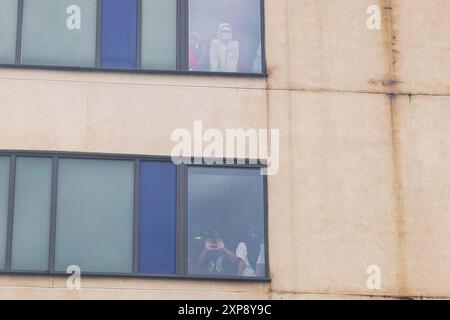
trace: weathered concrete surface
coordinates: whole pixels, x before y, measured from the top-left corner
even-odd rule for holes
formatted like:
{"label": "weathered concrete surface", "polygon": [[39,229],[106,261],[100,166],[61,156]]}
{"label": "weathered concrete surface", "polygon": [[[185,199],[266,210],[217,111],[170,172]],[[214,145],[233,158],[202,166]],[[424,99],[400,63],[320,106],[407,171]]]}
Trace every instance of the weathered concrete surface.
{"label": "weathered concrete surface", "polygon": [[398,33],[398,74],[401,81],[399,85],[402,92],[414,94],[425,94],[450,95],[450,24],[449,20],[450,10],[450,1],[444,0],[395,0],[396,9],[396,21]]}
{"label": "weathered concrete surface", "polygon": [[[398,294],[398,248],[397,244],[391,134],[389,101],[385,95],[326,93],[311,93],[288,91],[271,91],[269,97],[271,127],[281,128],[282,143],[281,148],[282,160],[280,173],[269,180],[271,258],[272,288],[273,292],[372,294]],[[382,270],[382,290],[373,292],[368,290],[366,268],[371,265],[379,265]]]}
{"label": "weathered concrete surface", "polygon": [[[450,94],[450,29],[448,21],[450,2],[445,0],[280,0],[266,0],[267,11],[271,14],[266,17],[267,55],[270,76],[269,81],[270,88],[279,89],[372,92],[386,92],[399,91],[406,94]],[[380,5],[382,20],[381,30],[370,30],[365,26],[369,15],[365,12],[370,5]]]}
{"label": "weathered concrete surface", "polygon": [[443,296],[450,297],[450,200],[449,196],[450,190],[450,97],[415,96],[399,105],[398,112],[399,140],[401,157],[400,170],[402,185],[402,198],[404,210],[405,272],[407,291],[410,295]]}
{"label": "weathered concrete surface", "polygon": [[[266,83],[264,79],[253,79],[241,80],[242,87],[213,86],[204,79],[204,85],[183,86],[183,79],[175,80],[172,85],[158,84],[164,82],[165,76],[159,81],[138,83],[127,80],[129,76],[117,77],[116,82],[111,81],[95,82],[86,75],[79,80],[75,80],[73,75],[63,73],[37,72],[43,79],[33,79],[23,80],[24,74],[19,79],[6,71],[4,76],[0,69],[0,110],[3,115],[0,119],[0,149],[60,150],[73,151],[131,153],[143,154],[169,155],[174,145],[170,140],[172,132],[180,127],[193,131],[194,121],[201,120],[205,129],[216,128],[224,132],[228,128],[266,128],[266,90],[251,86]],[[244,159],[248,154],[238,154]],[[154,80],[158,77],[147,77]]]}
{"label": "weathered concrete surface", "polygon": [[363,92],[386,92],[390,88],[385,86],[386,74],[386,59],[390,52],[386,52],[384,42],[389,41],[381,30],[369,30],[366,26],[366,21],[369,16],[366,11],[370,5],[379,4],[383,9],[385,1],[373,0],[266,0],[267,13],[266,20],[267,46],[267,56],[269,68],[269,87],[275,89],[348,91]]}

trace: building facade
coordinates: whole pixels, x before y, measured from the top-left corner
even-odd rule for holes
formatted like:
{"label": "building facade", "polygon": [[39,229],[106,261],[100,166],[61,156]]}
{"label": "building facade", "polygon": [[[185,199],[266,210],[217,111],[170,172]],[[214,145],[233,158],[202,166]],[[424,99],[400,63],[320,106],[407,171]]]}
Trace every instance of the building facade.
{"label": "building facade", "polygon": [[[449,26],[450,0],[147,0],[123,1],[101,0],[3,0],[0,6],[0,232],[0,299],[193,299],[450,298],[450,164],[450,31]],[[216,148],[209,154],[215,162],[193,162],[205,155],[207,143],[231,129],[264,134],[256,137],[270,147],[265,158],[247,148]],[[193,146],[177,164],[171,156],[185,133]],[[278,169],[268,175],[259,174],[270,165]],[[201,125],[200,148],[195,134]],[[72,274],[81,271],[81,284]],[[252,236],[258,237],[256,246],[249,243]],[[236,159],[233,163],[219,163],[223,159]]]}

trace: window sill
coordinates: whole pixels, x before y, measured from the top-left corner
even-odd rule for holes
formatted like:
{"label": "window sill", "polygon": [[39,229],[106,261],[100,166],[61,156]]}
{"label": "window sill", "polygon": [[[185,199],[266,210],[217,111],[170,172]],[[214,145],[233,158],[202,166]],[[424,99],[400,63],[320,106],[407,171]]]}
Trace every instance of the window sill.
{"label": "window sill", "polygon": [[94,67],[76,67],[58,66],[36,65],[28,65],[6,64],[0,64],[0,68],[5,68],[33,70],[50,70],[59,71],[82,72],[114,73],[141,74],[170,75],[179,75],[200,76],[227,77],[264,78],[268,77],[268,73],[254,73],[232,72],[221,72],[199,71],[164,70],[155,70],[133,69],[106,68]]}
{"label": "window sill", "polygon": [[[82,273],[81,278],[85,277],[90,278],[96,278],[94,277],[115,279],[119,278],[140,279],[176,280],[195,281],[213,281],[236,282],[261,283],[269,283],[273,280],[269,277],[246,277],[228,276],[214,277],[195,275],[153,275],[149,274],[105,273]],[[61,277],[68,277],[71,275],[64,272],[48,272],[42,271],[38,272],[34,271],[0,271],[0,276],[38,276]]]}

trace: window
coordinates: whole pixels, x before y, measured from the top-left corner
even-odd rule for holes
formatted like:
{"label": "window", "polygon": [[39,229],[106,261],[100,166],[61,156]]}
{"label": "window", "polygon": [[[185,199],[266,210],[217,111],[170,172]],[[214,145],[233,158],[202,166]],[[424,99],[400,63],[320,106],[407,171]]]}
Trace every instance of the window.
{"label": "window", "polygon": [[265,277],[265,250],[264,229],[264,198],[263,179],[258,169],[211,168],[191,167],[188,174],[188,223],[189,227],[188,272],[192,274],[215,276],[226,276]]}
{"label": "window", "polygon": [[142,0],[142,60],[141,64],[143,69],[165,70],[176,70],[177,55],[176,53],[177,39],[176,21],[177,17],[177,0]]}
{"label": "window", "polygon": [[10,161],[9,157],[2,156],[0,159],[0,269],[5,269],[6,247],[7,232],[8,210],[8,205],[9,183],[9,171]]}
{"label": "window", "polygon": [[97,0],[24,0],[23,17],[22,54],[22,63],[34,65],[73,66],[80,67],[91,67],[95,66],[96,49],[96,30]]}
{"label": "window", "polygon": [[134,186],[133,161],[115,161],[76,159],[61,159],[59,162],[56,237],[56,270],[65,271],[69,265],[79,265],[82,272],[105,272],[132,273],[133,237],[133,203]]}
{"label": "window", "polygon": [[260,0],[189,0],[189,62],[190,70],[198,71],[262,73],[261,41],[261,16]]}
{"label": "window", "polygon": [[102,29],[101,59],[103,67],[116,68],[136,68],[137,62],[136,49],[137,51],[137,0],[102,0]]}
{"label": "window", "polygon": [[176,178],[176,166],[170,163],[146,162],[141,163],[140,180],[141,184],[140,193],[140,237],[139,272],[150,274],[175,274],[176,270]]}
{"label": "window", "polygon": [[46,152],[12,152],[0,151],[0,273],[64,274],[76,265],[84,275],[136,276],[149,277],[246,279],[252,281],[267,280],[266,241],[266,179],[261,173],[262,164],[217,166],[213,165],[175,165],[170,157],[56,153]]}
{"label": "window", "polygon": [[18,7],[18,0],[1,0],[0,5],[0,63],[9,63],[11,64],[15,62],[16,42],[17,13]]}
{"label": "window", "polygon": [[0,64],[25,66],[31,68],[70,68],[78,70],[104,70],[151,71],[205,73],[227,73],[243,75],[265,75],[263,31],[263,0],[49,0],[2,0],[0,6]]}
{"label": "window", "polygon": [[51,158],[18,157],[16,161],[16,170],[13,229],[12,256],[12,269],[17,270],[40,270],[44,271],[48,269],[49,239],[51,204],[51,186],[52,162]]}

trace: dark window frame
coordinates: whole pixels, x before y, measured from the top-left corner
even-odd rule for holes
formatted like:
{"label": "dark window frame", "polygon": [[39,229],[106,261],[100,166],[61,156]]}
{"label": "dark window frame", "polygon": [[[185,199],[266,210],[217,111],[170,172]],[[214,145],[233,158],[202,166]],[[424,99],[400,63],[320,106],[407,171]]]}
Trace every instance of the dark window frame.
{"label": "dark window frame", "polygon": [[189,71],[188,60],[188,50],[189,14],[188,10],[189,4],[189,0],[177,0],[177,10],[176,14],[177,20],[176,33],[176,70],[157,70],[141,69],[142,29],[142,0],[137,0],[137,56],[136,69],[116,68],[105,68],[101,67],[101,21],[102,17],[101,10],[103,0],[97,0],[97,17],[95,67],[52,66],[44,65],[21,64],[21,49],[22,51],[23,18],[24,0],[18,0],[18,12],[16,33],[15,64],[4,64],[0,63],[0,68],[30,69],[72,71],[99,72],[133,73],[148,74],[198,75],[209,76],[253,77],[267,77],[267,69],[265,43],[265,9],[264,0],[260,0],[261,41],[262,69],[261,73],[229,72],[193,71]]}
{"label": "dark window frame", "polygon": [[[261,169],[267,166],[259,160],[247,159],[221,159],[224,164],[206,164],[203,158],[200,165],[198,159],[190,158],[190,164],[184,164],[176,165],[177,188],[176,205],[176,274],[167,275],[139,273],[138,267],[139,241],[139,224],[140,166],[141,162],[172,162],[171,156],[157,156],[93,153],[71,152],[37,151],[6,150],[0,150],[0,156],[10,157],[7,231],[5,268],[0,270],[0,275],[19,275],[32,276],[36,275],[59,276],[68,277],[67,273],[55,270],[56,227],[58,167],[59,159],[119,160],[134,162],[134,206],[133,215],[134,221],[133,230],[133,264],[132,273],[82,272],[83,277],[143,278],[202,280],[215,280],[253,282],[270,282],[269,253],[268,247],[269,241],[268,233],[269,229],[268,222],[268,195],[267,176],[263,176],[264,206],[264,233],[266,264],[266,277],[258,277],[191,275],[187,269],[188,220],[187,199],[188,166],[192,166],[212,168],[232,168]],[[11,266],[12,256],[12,243],[16,166],[17,157],[35,157],[52,159],[51,211],[50,216],[49,248],[48,271],[24,271],[12,270]]]}

